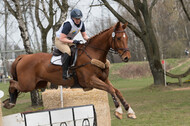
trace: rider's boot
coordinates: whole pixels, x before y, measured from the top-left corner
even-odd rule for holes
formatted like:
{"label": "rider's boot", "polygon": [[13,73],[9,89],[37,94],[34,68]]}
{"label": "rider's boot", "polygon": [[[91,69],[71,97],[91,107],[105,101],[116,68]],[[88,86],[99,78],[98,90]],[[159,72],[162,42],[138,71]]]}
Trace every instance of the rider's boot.
{"label": "rider's boot", "polygon": [[70,78],[70,76],[68,72],[69,63],[70,61],[70,57],[67,53],[63,53],[61,59],[63,66],[62,64],[63,76],[62,74],[63,80],[68,80],[66,79]]}

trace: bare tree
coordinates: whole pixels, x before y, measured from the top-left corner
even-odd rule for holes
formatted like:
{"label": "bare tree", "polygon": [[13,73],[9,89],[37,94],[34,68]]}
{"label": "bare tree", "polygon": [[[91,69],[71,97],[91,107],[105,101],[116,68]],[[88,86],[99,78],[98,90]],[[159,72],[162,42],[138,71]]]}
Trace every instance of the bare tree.
{"label": "bare tree", "polygon": [[[40,51],[40,47],[39,38],[37,32],[37,30],[34,17],[33,10],[34,9],[33,6],[34,1],[33,0],[29,0],[28,2],[28,6],[29,10],[28,12],[30,16],[31,21],[34,32],[34,43],[32,43],[35,50],[36,45],[37,47],[37,51]],[[37,45],[34,44],[35,42],[36,44]]]}
{"label": "bare tree", "polygon": [[[52,27],[54,32],[54,33],[58,26],[60,26],[61,22],[66,18],[66,14],[68,9],[68,5],[67,0],[62,0],[62,2],[59,2],[59,0],[55,0],[57,4],[61,9],[60,9],[61,11],[59,19],[54,24],[54,17],[56,14],[57,10],[54,10],[53,4],[53,0],[50,0],[45,2],[44,0],[37,0],[35,4],[35,16],[37,24],[41,32],[42,51],[43,52],[47,52],[47,37],[48,33]],[[47,23],[47,26],[43,25],[46,19]],[[46,4],[48,4],[48,11],[46,8]],[[40,5],[41,3],[41,7],[40,9]]]}
{"label": "bare tree", "polygon": [[128,26],[135,34],[135,35],[141,39],[144,45],[149,63],[150,68],[154,79],[154,84],[164,84],[164,75],[162,66],[160,60],[161,59],[160,54],[159,48],[152,23],[152,10],[154,6],[157,2],[157,0],[153,0],[151,4],[149,5],[147,1],[148,0],[133,0],[134,9],[127,4],[127,3],[122,0],[113,0],[115,1],[127,10],[134,18],[138,24],[139,27],[137,27],[126,19],[115,10],[113,8],[107,1],[108,0],[102,0],[102,1],[105,5],[118,19],[120,21],[124,23],[128,22]]}
{"label": "bare tree", "polygon": [[14,6],[11,6],[9,2],[6,0],[4,0],[5,5],[9,8],[8,9],[11,13],[16,19],[19,25],[19,27],[21,34],[23,42],[24,47],[27,53],[29,54],[33,53],[30,45],[29,36],[27,28],[26,23],[24,20],[22,13],[20,2],[19,0],[12,0],[12,5]]}
{"label": "bare tree", "polygon": [[58,16],[58,20],[56,16],[55,17],[56,22],[55,23],[53,26],[53,30],[52,41],[53,43],[55,39],[55,33],[59,28],[62,24],[65,19],[66,19],[67,15],[68,8],[69,8],[67,0],[62,0],[60,3],[59,0],[55,0],[55,1],[60,9],[61,9],[61,13],[59,17]]}

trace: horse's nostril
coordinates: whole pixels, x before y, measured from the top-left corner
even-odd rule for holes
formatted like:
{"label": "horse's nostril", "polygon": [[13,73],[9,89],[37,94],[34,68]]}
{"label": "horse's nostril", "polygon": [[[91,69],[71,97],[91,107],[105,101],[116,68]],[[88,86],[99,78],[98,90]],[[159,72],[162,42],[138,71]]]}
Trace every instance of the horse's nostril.
{"label": "horse's nostril", "polygon": [[128,62],[129,58],[128,60],[128,57],[125,57],[124,60],[124,62]]}

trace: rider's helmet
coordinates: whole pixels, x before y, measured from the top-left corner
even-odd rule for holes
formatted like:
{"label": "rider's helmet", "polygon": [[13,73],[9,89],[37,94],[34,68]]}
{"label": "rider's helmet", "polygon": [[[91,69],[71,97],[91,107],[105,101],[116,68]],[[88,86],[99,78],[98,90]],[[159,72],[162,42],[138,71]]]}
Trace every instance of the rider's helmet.
{"label": "rider's helmet", "polygon": [[83,16],[82,12],[78,9],[74,9],[72,10],[70,16],[71,14],[71,18],[78,18],[79,19],[83,17]]}

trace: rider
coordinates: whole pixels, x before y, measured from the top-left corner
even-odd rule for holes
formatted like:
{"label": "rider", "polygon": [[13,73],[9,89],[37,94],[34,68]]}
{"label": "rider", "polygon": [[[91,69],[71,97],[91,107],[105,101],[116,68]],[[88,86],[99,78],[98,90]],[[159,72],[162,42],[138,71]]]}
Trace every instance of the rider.
{"label": "rider", "polygon": [[79,32],[80,31],[82,35],[83,39],[87,41],[89,37],[87,35],[85,31],[85,27],[84,22],[81,21],[81,19],[83,16],[82,12],[78,9],[73,9],[70,14],[71,18],[65,21],[56,33],[55,44],[55,45],[63,54],[61,60],[63,64],[62,66],[63,72],[63,79],[65,80],[69,78],[68,70],[69,64],[71,53],[70,46],[74,44],[78,44],[81,42],[78,40],[73,40],[73,39]]}

